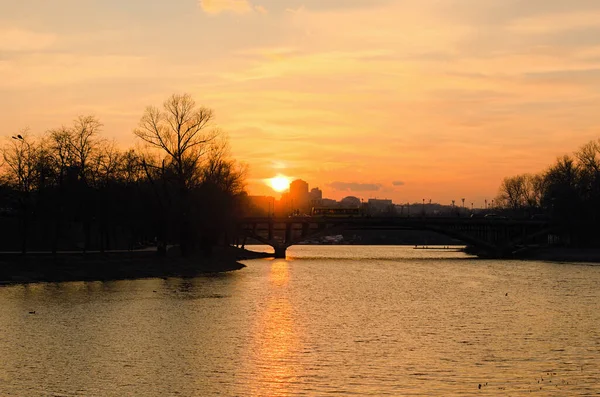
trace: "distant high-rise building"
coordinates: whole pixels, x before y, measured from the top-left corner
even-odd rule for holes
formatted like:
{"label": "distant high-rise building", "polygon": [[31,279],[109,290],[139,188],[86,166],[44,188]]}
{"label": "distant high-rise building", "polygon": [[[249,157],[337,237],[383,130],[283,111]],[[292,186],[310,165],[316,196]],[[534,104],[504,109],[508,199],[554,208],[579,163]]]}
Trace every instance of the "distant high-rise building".
{"label": "distant high-rise building", "polygon": [[310,200],[320,200],[323,198],[321,189],[317,188],[312,188],[309,194]]}
{"label": "distant high-rise building", "polygon": [[300,179],[298,179],[291,182],[289,190],[292,197],[296,197],[307,196],[309,192],[309,187],[308,183]]}
{"label": "distant high-rise building", "polygon": [[291,182],[289,192],[289,196],[291,203],[292,211],[298,211],[302,212],[309,213],[310,209],[309,202],[309,187],[308,183],[302,180],[298,179]]}
{"label": "distant high-rise building", "polygon": [[318,207],[322,206],[322,191],[318,188],[312,188],[309,194],[309,204],[311,208],[314,207]]}

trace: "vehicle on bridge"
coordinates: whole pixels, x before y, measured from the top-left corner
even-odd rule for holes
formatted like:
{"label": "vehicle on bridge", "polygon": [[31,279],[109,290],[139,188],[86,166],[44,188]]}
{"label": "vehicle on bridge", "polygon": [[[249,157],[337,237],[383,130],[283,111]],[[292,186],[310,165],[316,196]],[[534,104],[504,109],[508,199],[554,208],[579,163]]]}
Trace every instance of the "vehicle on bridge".
{"label": "vehicle on bridge", "polygon": [[311,217],[342,217],[349,218],[356,217],[362,217],[366,216],[364,209],[360,208],[347,208],[325,207],[313,207],[311,211]]}

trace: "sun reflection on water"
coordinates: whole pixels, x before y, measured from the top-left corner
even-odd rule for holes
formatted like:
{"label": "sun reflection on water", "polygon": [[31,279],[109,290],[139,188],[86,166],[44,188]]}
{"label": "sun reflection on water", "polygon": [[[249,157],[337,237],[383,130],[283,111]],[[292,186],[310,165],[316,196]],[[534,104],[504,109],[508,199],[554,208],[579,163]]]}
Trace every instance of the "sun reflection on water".
{"label": "sun reflection on water", "polygon": [[293,308],[288,298],[289,268],[289,263],[284,260],[276,260],[271,263],[271,267],[268,277],[275,289],[269,296],[266,304],[257,314],[253,329],[254,329],[250,355],[252,362],[248,363],[250,371],[261,375],[250,380],[248,386],[251,395],[268,395],[273,396],[288,395],[290,391],[290,385],[297,382],[297,353],[300,348],[297,325],[295,319]]}
{"label": "sun reflection on water", "polygon": [[289,279],[289,263],[285,260],[274,260],[271,264],[271,270],[269,274],[269,279],[274,286],[279,287],[284,287],[288,285]]}

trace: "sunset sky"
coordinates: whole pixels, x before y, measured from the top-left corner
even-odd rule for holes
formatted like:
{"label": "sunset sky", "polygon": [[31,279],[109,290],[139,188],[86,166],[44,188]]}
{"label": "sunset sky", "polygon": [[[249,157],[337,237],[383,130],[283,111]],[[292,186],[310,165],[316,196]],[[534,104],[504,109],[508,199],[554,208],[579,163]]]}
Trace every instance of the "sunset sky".
{"label": "sunset sky", "polygon": [[347,196],[390,198],[397,202],[428,200],[445,204],[463,197],[479,206],[495,195],[503,176],[542,170],[559,155],[570,153],[589,140],[600,138],[600,0],[83,0],[0,0],[0,106],[2,135],[7,137],[28,126],[35,135],[70,122],[79,114],[94,114],[104,123],[104,135],[127,147],[135,144],[133,132],[147,105],[160,105],[170,94],[189,92],[199,104],[215,109],[217,125],[229,134],[234,157],[250,166],[248,189],[251,194],[275,194],[263,181],[279,174],[308,181],[311,187],[319,186],[327,197],[338,199]]}

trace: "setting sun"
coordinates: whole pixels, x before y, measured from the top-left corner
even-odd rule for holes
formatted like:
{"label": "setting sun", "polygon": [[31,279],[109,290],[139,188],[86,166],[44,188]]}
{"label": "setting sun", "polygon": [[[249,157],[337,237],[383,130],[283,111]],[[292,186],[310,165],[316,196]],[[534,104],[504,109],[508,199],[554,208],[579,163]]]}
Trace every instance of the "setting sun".
{"label": "setting sun", "polygon": [[289,188],[290,183],[290,179],[289,178],[284,176],[279,175],[276,177],[272,178],[268,180],[268,184],[277,192],[281,192]]}

